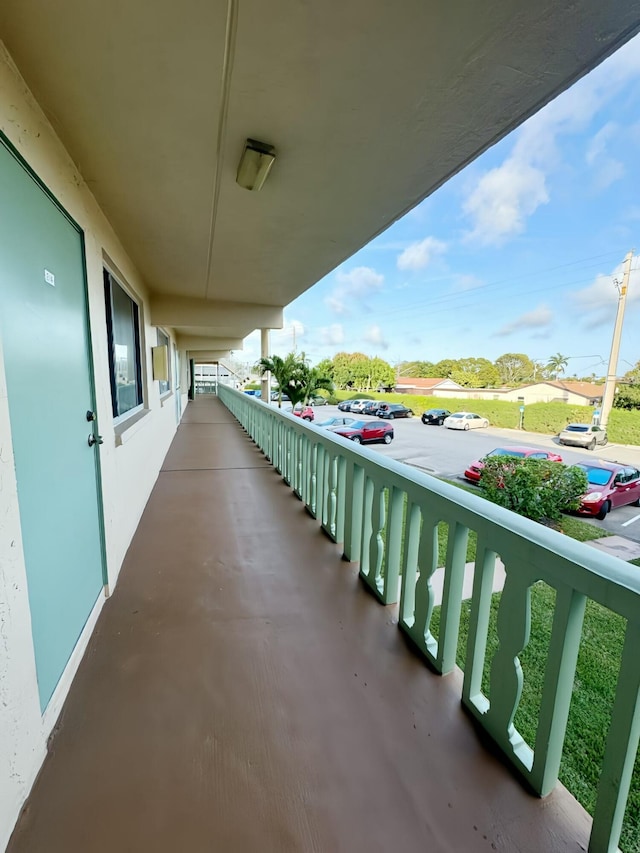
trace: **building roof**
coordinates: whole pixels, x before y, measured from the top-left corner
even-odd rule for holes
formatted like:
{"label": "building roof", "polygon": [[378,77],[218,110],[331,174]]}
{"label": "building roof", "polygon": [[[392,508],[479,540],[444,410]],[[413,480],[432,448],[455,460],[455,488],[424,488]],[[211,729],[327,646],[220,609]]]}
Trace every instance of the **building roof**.
{"label": "building roof", "polygon": [[449,387],[461,388],[463,387],[451,379],[442,377],[438,378],[431,378],[399,377],[395,383],[395,387],[408,387],[425,390],[429,390],[437,387],[440,385],[445,384]]}
{"label": "building roof", "polygon": [[604,385],[577,381],[548,381],[544,382],[532,383],[524,387],[531,387],[534,385],[548,385],[558,389],[589,398],[601,398],[604,393]]}

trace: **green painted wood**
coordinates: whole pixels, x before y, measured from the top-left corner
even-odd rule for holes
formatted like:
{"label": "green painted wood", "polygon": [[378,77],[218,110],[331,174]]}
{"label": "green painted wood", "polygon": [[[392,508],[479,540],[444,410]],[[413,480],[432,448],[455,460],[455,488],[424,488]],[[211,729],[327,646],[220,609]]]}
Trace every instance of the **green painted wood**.
{"label": "green painted wood", "polygon": [[0,140],[0,334],[3,346],[35,656],[41,707],[45,709],[102,587],[104,569],[96,449],[86,443],[93,426],[86,421],[86,410],[95,410],[89,351],[82,235]]}
{"label": "green painted wood", "polygon": [[482,693],[482,679],[485,662],[494,574],[497,556],[495,552],[488,548],[486,533],[482,532],[477,539],[476,555],[467,650],[465,665],[463,688],[463,702],[466,707],[473,707],[482,715],[488,708],[488,700]]}
{"label": "green painted wood", "polygon": [[586,597],[563,584],[558,584],[555,610],[536,738],[531,778],[534,788],[544,797],[551,792],[558,778],[579,650],[586,603]]}
{"label": "green painted wood", "polygon": [[463,525],[456,523],[449,528],[441,613],[441,626],[438,647],[438,671],[444,674],[450,672],[455,668],[462,596],[469,529]]}
{"label": "green painted wood", "polygon": [[383,603],[387,605],[397,602],[398,592],[398,586],[402,557],[403,516],[406,499],[406,493],[401,489],[394,487],[390,490],[389,498],[388,537],[382,583],[378,580],[378,593]]}
{"label": "green painted wood", "polygon": [[630,784],[640,737],[640,668],[638,664],[638,650],[640,646],[640,625],[631,622],[627,627],[616,693],[606,745],[604,761],[598,789],[598,794],[589,849],[589,853],[615,853],[618,847]]}

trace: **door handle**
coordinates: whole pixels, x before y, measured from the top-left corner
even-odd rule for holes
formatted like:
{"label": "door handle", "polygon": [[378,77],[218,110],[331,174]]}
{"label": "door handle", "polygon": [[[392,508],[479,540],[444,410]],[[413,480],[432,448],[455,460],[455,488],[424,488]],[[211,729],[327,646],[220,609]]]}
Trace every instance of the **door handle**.
{"label": "door handle", "polygon": [[88,447],[92,447],[96,444],[103,445],[103,439],[101,435],[95,436],[93,433],[88,436]]}

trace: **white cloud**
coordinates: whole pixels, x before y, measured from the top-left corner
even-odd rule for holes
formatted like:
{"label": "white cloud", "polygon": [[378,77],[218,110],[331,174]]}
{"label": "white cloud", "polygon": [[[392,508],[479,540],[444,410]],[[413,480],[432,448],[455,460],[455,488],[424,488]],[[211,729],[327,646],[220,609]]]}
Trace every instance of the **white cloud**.
{"label": "white cloud", "polygon": [[271,352],[279,355],[286,354],[295,350],[300,350],[300,345],[306,334],[306,330],[303,324],[299,321],[294,319],[290,320],[285,317],[284,321],[284,325],[282,329],[273,329],[270,333],[270,346]]}
{"label": "white cloud", "polygon": [[354,302],[359,304],[360,308],[368,311],[367,299],[370,295],[378,292],[382,289],[385,277],[372,268],[368,267],[357,267],[347,272],[340,270],[336,273],[336,279],[337,287],[326,297],[325,303],[331,312],[341,315],[348,315]]}
{"label": "white cloud", "polygon": [[453,291],[464,292],[475,289],[484,285],[484,281],[472,274],[457,274],[453,280]]}
{"label": "white cloud", "polygon": [[625,172],[624,164],[610,156],[607,150],[609,143],[620,131],[619,127],[613,122],[608,122],[592,138],[585,154],[585,161],[594,171],[593,184],[595,191],[602,191],[624,176]]}
{"label": "white cloud", "polygon": [[[519,129],[512,151],[502,165],[482,175],[463,205],[464,213],[470,218],[471,228],[465,238],[486,245],[499,245],[525,230],[527,217],[531,216],[540,205],[549,202],[546,180],[548,173],[561,166],[560,157],[556,141],[558,136],[584,131],[604,104],[615,96],[621,87],[631,79],[640,76],[640,40],[637,36],[620,49],[605,62],[533,116]],[[614,161],[599,177],[599,188],[603,188],[619,178],[621,165]],[[593,156],[597,157],[597,147],[607,143],[608,129],[601,140],[596,140]]]}
{"label": "white cloud", "polygon": [[320,328],[319,332],[322,343],[331,346],[340,345],[344,342],[345,338],[344,330],[342,325],[337,323],[330,326]]}
{"label": "white cloud", "polygon": [[[573,292],[570,297],[575,306],[582,316],[584,329],[592,330],[605,327],[612,330],[617,310],[619,296],[614,281],[622,282],[624,264],[619,264],[611,274],[598,274],[591,285],[581,290]],[[640,269],[637,256],[633,258],[627,297],[626,306],[640,302]]]}
{"label": "white cloud", "polygon": [[510,237],[524,231],[526,217],[532,215],[539,206],[549,201],[544,172],[525,162],[520,162],[513,157],[504,162],[500,167],[495,168],[484,174],[471,194],[463,204],[463,210],[471,219],[474,226],[467,239],[476,241],[483,245],[501,245]]}
{"label": "white cloud", "polygon": [[363,337],[365,341],[373,346],[384,350],[388,349],[389,345],[384,336],[380,326],[374,325],[367,329]]}
{"label": "white cloud", "polygon": [[398,257],[397,262],[397,267],[401,270],[419,270],[425,268],[437,256],[443,254],[447,248],[447,243],[430,236],[423,240],[412,244],[405,249]]}
{"label": "white cloud", "polygon": [[[535,330],[543,330],[549,326],[553,320],[553,313],[546,305],[542,305],[532,311],[524,314],[502,327],[495,333],[494,337],[505,337],[520,331]],[[538,331],[535,337],[540,337],[543,333]]]}

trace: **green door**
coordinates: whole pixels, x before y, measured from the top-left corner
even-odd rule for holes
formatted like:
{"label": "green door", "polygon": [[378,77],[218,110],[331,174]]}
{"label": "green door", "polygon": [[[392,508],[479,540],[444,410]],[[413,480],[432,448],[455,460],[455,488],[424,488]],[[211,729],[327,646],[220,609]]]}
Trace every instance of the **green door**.
{"label": "green door", "polygon": [[82,233],[66,216],[4,144],[0,136],[0,344],[3,349],[32,626],[41,708],[47,705],[103,586],[103,558],[101,513],[99,501],[97,445],[90,447],[87,440],[96,425],[87,421],[87,412],[95,409],[90,362]]}

